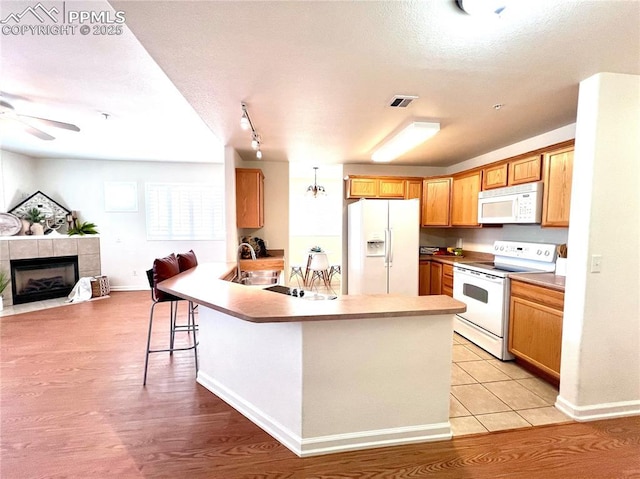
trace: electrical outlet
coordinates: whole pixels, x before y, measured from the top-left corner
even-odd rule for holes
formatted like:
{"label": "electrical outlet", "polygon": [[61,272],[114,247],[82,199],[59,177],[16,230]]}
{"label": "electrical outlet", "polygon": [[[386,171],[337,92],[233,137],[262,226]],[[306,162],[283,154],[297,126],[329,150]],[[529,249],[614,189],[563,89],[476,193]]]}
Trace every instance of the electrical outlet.
{"label": "electrical outlet", "polygon": [[133,277],[138,276],[137,270],[133,270],[132,275],[135,276]]}
{"label": "electrical outlet", "polygon": [[592,255],[591,262],[591,272],[594,273],[599,273],[601,272],[602,262],[602,255]]}

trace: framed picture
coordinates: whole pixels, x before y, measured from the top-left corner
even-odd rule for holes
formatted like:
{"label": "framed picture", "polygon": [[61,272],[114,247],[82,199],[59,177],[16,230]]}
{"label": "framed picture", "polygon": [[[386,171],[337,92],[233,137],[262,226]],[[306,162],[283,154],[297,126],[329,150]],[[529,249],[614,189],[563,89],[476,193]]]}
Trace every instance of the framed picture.
{"label": "framed picture", "polygon": [[40,191],[38,191],[27,198],[8,212],[20,218],[24,218],[31,209],[38,209],[45,218],[60,220],[64,223],[64,220],[71,211],[61,205]]}

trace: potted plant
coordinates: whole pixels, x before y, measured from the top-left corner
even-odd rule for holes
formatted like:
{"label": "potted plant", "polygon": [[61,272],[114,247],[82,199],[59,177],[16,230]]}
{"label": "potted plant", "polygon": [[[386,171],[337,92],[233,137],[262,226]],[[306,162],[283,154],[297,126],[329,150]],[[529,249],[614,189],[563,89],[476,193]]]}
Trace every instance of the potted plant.
{"label": "potted plant", "polygon": [[32,230],[33,225],[37,223],[38,224],[44,220],[44,216],[38,208],[31,208],[23,218],[29,222],[29,229],[24,233],[27,235],[33,235],[34,233]]}
{"label": "potted plant", "polygon": [[89,222],[85,222],[79,223],[76,222],[70,229],[69,227],[67,234],[70,236],[75,235],[98,234],[100,233],[96,230],[97,226],[93,223]]}
{"label": "potted plant", "polygon": [[3,309],[3,299],[2,295],[4,291],[10,282],[10,278],[8,274],[7,274],[5,270],[0,270],[0,311],[4,310]]}

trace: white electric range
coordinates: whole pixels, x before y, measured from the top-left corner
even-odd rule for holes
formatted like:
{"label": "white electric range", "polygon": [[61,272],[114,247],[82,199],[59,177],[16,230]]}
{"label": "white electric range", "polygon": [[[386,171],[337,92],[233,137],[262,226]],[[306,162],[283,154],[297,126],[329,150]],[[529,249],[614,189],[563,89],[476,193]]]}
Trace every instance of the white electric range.
{"label": "white electric range", "polygon": [[461,335],[501,360],[515,359],[508,351],[508,335],[510,283],[508,279],[510,274],[523,272],[532,273],[553,272],[555,268],[556,248],[554,244],[505,241],[495,241],[493,250],[495,261],[484,263],[459,263],[454,266],[454,276],[453,297],[467,304],[466,312],[458,314],[454,322],[454,330]]}

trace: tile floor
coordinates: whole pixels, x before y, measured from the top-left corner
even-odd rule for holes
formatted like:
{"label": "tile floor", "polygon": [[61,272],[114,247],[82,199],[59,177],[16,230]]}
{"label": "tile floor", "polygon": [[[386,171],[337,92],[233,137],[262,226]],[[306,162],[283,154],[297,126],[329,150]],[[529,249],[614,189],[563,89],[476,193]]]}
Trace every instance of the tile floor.
{"label": "tile floor", "polygon": [[548,383],[532,375],[512,361],[502,362],[458,334],[454,334],[453,343],[452,383],[450,399],[450,419],[453,435],[457,436],[572,421],[553,406],[559,391]]}

